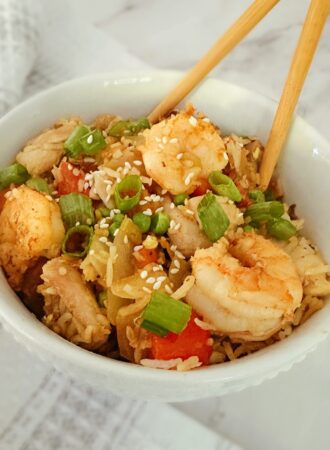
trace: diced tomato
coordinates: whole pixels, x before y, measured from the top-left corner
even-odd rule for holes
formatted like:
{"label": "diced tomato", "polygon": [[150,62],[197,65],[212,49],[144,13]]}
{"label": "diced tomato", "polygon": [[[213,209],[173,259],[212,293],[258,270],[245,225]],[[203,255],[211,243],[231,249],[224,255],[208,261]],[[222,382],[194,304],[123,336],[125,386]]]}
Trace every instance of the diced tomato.
{"label": "diced tomato", "polygon": [[207,191],[211,189],[211,187],[208,181],[208,180],[203,178],[203,179],[200,180],[200,183],[196,188],[191,195],[191,196],[195,197],[196,196],[200,196],[206,194]]}
{"label": "diced tomato", "polygon": [[1,212],[3,208],[6,201],[6,199],[5,195],[10,189],[8,188],[6,189],[5,189],[1,191],[0,192],[0,212]]}
{"label": "diced tomato", "polygon": [[136,257],[135,262],[137,269],[141,269],[148,264],[152,263],[156,263],[159,257],[159,253],[158,249],[150,249],[142,248],[142,249],[138,251]]}
{"label": "diced tomato", "polygon": [[89,189],[84,189],[85,172],[81,169],[65,161],[61,161],[59,168],[59,179],[57,187],[58,192],[59,196],[68,194],[74,192],[76,192],[88,195],[89,193]]}
{"label": "diced tomato", "polygon": [[206,365],[209,361],[212,351],[212,347],[207,340],[210,338],[210,332],[202,329],[196,324],[194,320],[197,316],[194,312],[192,315],[185,329],[179,334],[170,333],[166,336],[162,337],[152,334],[152,345],[151,352],[152,358],[157,359],[166,360],[178,358],[186,359],[192,356],[197,356],[202,364]]}

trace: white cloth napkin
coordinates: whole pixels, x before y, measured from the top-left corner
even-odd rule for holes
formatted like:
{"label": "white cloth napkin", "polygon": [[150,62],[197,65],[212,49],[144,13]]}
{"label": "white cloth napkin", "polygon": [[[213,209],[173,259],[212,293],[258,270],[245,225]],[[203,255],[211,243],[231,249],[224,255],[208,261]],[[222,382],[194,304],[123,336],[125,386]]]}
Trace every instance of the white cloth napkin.
{"label": "white cloth napkin", "polygon": [[[122,399],[114,395],[102,394],[89,388],[80,386],[72,380],[56,371],[19,346],[0,324],[0,448],[8,450],[108,450],[129,450],[133,448],[144,450],[177,450],[206,448],[210,450],[239,450],[238,446],[217,435],[170,406]],[[26,97],[49,86],[71,78],[95,72],[147,67],[128,52],[124,47],[81,18],[70,6],[69,1],[42,2],[38,0],[0,0],[0,116]]]}
{"label": "white cloth napkin", "polygon": [[36,92],[68,79],[85,75],[91,73],[118,70],[140,69],[148,66],[127,52],[123,45],[111,39],[107,35],[79,16],[78,11],[70,6],[70,2],[63,0],[57,0],[53,2],[43,2],[39,0],[0,0],[0,116],[24,98]]}

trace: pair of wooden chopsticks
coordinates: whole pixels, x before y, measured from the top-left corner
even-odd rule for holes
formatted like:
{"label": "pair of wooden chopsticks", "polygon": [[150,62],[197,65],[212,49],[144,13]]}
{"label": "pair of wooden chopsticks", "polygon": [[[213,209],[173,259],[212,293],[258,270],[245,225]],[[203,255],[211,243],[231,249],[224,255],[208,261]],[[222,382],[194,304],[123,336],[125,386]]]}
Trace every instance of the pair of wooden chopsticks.
{"label": "pair of wooden chopsticks", "polygon": [[[260,170],[261,182],[261,187],[266,188],[271,178],[289,130],[293,113],[314,55],[317,45],[330,10],[330,0],[312,0],[294,53],[288,75],[282,93],[279,105],[277,109],[263,157]],[[149,115],[149,120],[152,124],[163,117],[171,110],[208,74],[263,18],[280,0],[255,0],[251,5],[227,31],[221,36],[209,50]]]}

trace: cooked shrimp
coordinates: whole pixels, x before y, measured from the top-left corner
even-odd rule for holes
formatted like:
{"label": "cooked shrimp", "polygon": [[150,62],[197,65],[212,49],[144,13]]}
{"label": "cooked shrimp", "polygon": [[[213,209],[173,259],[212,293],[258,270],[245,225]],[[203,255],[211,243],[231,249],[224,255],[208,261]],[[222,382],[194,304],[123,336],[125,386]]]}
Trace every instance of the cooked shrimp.
{"label": "cooked shrimp", "polygon": [[11,191],[11,195],[7,200],[0,215],[0,264],[4,269],[7,274],[10,285],[15,289],[19,288],[24,274],[28,268],[33,266],[39,257],[53,258],[59,255],[61,246],[65,232],[58,204],[49,197],[34,190],[31,190],[24,185]]}
{"label": "cooked shrimp", "polygon": [[211,243],[203,231],[202,231],[194,214],[193,215],[185,213],[185,208],[176,207],[172,208],[169,202],[164,202],[164,210],[169,216],[175,225],[179,224],[181,226],[177,229],[173,228],[168,228],[168,234],[171,241],[185,257],[189,257],[193,255],[197,248],[206,248],[212,245]]}
{"label": "cooked shrimp", "polygon": [[19,152],[16,158],[17,162],[23,165],[31,175],[36,176],[40,175],[52,169],[52,167],[58,163],[64,152],[64,143],[75,127],[79,124],[80,120],[75,118],[55,124],[54,128],[46,130],[36,137],[29,141],[22,151]]}
{"label": "cooked shrimp", "polygon": [[162,121],[143,132],[145,143],[138,147],[142,154],[145,167],[147,174],[163,188],[174,194],[193,192],[201,178],[206,178],[212,170],[221,170],[226,166],[228,158],[226,158],[224,143],[218,132],[212,124],[200,118],[196,118],[187,112],[181,112],[176,115]]}
{"label": "cooked shrimp", "polygon": [[71,341],[90,349],[96,349],[106,342],[110,331],[110,325],[106,317],[102,312],[97,303],[93,294],[84,281],[81,274],[71,261],[63,257],[58,257],[46,263],[43,267],[43,273],[41,277],[44,281],[43,285],[39,287],[39,292],[45,296],[45,316],[44,321],[49,328]]}
{"label": "cooked shrimp", "polygon": [[261,236],[251,233],[246,233],[239,236],[230,243],[224,238],[207,250],[198,250],[192,260],[193,274],[196,278],[196,283],[187,296],[187,300],[198,313],[219,332],[247,340],[262,340],[266,339],[280,329],[282,325],[291,320],[296,309],[300,305],[302,298],[302,285],[293,261],[289,256],[270,241]]}
{"label": "cooked shrimp", "polygon": [[[188,257],[193,255],[197,249],[207,248],[211,246],[212,244],[202,230],[202,228],[197,210],[198,205],[204,196],[198,196],[188,200],[185,206],[173,207],[172,208],[169,201],[164,202],[164,210],[176,224],[180,224],[177,230],[175,226],[167,231],[171,241],[184,256]],[[230,223],[228,231],[235,231],[238,226],[244,223],[243,215],[233,202],[229,203],[225,197],[216,196],[217,200],[224,210],[229,219]]]}

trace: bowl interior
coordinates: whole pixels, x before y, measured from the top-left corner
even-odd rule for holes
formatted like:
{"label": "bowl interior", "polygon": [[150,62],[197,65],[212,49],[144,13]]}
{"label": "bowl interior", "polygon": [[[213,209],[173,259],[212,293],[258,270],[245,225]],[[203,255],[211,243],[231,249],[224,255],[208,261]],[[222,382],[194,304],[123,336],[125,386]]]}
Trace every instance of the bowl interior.
{"label": "bowl interior", "polygon": [[[1,273],[0,284],[0,316],[29,347],[48,354],[62,369],[64,365],[74,376],[84,368],[86,381],[100,377],[106,385],[112,379],[112,387],[118,392],[139,397],[166,400],[180,400],[197,398],[221,393],[247,386],[290,366],[295,361],[300,359],[329,333],[329,323],[330,309],[328,305],[297,330],[289,339],[233,363],[216,366],[183,374],[149,369],[103,358],[72,345],[48,330],[29,313],[9,288]],[[62,117],[78,115],[87,121],[102,113],[111,112],[127,117],[136,117],[147,114],[178,80],[182,74],[172,72],[154,72],[147,74],[102,74],[68,82],[40,94],[16,108],[0,121],[1,147],[0,168],[11,162],[22,145],[30,138]],[[279,167],[288,202],[296,202],[298,214],[306,220],[306,233],[318,245],[326,259],[330,261],[330,241],[326,226],[330,223],[330,212],[325,194],[330,191],[330,148],[326,140],[298,116],[294,121]],[[208,79],[188,97],[198,109],[204,112],[226,132],[233,132],[239,135],[256,135],[265,143],[275,109],[275,103],[257,94],[219,80]],[[178,389],[184,385],[184,393]]]}

